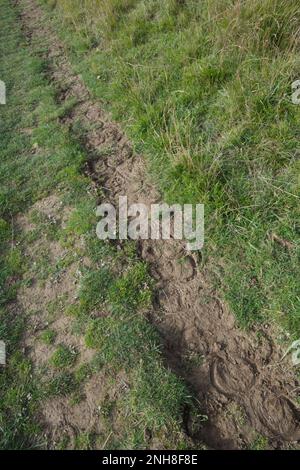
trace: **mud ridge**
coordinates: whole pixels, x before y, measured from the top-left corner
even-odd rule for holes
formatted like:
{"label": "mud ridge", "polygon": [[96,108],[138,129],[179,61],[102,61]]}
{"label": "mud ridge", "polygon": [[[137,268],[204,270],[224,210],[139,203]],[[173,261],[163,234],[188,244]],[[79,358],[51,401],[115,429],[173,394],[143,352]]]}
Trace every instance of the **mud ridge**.
{"label": "mud ridge", "polygon": [[[197,256],[186,252],[184,243],[175,240],[165,241],[142,240],[138,242],[141,257],[149,262],[151,273],[157,282],[156,299],[149,317],[160,332],[168,365],[188,382],[194,391],[201,408],[201,415],[196,423],[186,416],[187,431],[196,439],[203,440],[210,447],[218,449],[240,449],[250,446],[257,433],[268,437],[270,448],[284,448],[300,440],[299,411],[295,403],[296,397],[295,390],[300,387],[288,359],[281,360],[283,353],[272,337],[272,328],[268,325],[262,325],[246,333],[238,328],[234,318],[212,288],[208,280],[210,276],[209,268],[201,266]],[[45,58],[49,64],[49,78],[59,90],[58,99],[63,103],[71,97],[76,98],[77,102],[63,122],[72,130],[74,123],[79,122],[86,131],[81,137],[90,157],[86,170],[91,177],[96,193],[100,189],[109,201],[117,204],[119,196],[127,195],[129,204],[140,202],[149,205],[160,200],[159,195],[147,177],[146,163],[142,157],[133,153],[130,143],[120,129],[91,97],[81,78],[73,73],[63,46],[49,25],[45,30],[44,12],[33,0],[18,0],[18,5],[22,12],[21,20],[28,42],[40,41],[49,48]],[[209,417],[205,422],[203,415]]]}

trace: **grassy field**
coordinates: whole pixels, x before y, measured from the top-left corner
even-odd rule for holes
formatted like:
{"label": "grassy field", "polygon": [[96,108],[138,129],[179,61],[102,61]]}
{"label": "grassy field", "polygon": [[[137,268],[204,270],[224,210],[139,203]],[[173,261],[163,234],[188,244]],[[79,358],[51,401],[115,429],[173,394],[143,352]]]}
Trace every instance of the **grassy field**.
{"label": "grassy field", "polygon": [[[23,36],[17,13],[9,0],[2,0],[1,5],[0,32],[0,76],[7,84],[7,105],[0,107],[1,142],[0,162],[0,339],[6,341],[8,362],[0,372],[0,449],[18,449],[44,447],[48,444],[36,416],[39,406],[54,398],[67,397],[70,401],[70,407],[80,404],[82,388],[91,377],[101,371],[104,377],[100,387],[107,390],[108,396],[99,404],[104,428],[102,434],[97,436],[88,433],[76,435],[74,447],[78,449],[104,445],[112,434],[112,415],[117,416],[117,428],[109,442],[110,448],[143,448],[149,446],[149,436],[154,436],[168,448],[186,448],[188,441],[181,431],[183,408],[192,405],[189,391],[182,382],[163,365],[159,336],[142,313],[151,303],[152,285],[146,264],[137,259],[134,245],[128,244],[121,253],[116,247],[98,241],[94,235],[96,223],[95,212],[96,200],[89,180],[81,171],[87,158],[60,119],[66,112],[65,106],[57,105],[55,85],[47,82],[46,74],[47,66],[40,58],[43,44],[30,49]],[[89,259],[89,264],[81,271],[76,301],[70,302],[67,296],[43,303],[38,312],[22,308],[18,293],[52,284],[55,296],[57,279],[72,266],[82,265],[82,256]],[[86,347],[95,352],[91,361],[80,363],[80,352],[57,340],[56,317],[66,316],[74,337],[82,337]],[[34,367],[25,353],[24,340],[27,331],[32,331],[30,339],[51,353],[49,361],[42,368]],[[60,212],[68,211],[64,227],[59,219],[55,223],[38,210],[39,202],[55,196],[59,201]],[[120,370],[126,379],[127,388],[113,400],[108,397]],[[63,249],[64,255],[52,261],[48,248],[54,245]],[[41,331],[29,330],[32,318],[39,317],[45,323]],[[95,319],[94,311],[101,307],[112,314]],[[63,448],[69,446],[67,436],[62,436],[56,447]],[[19,222],[20,216],[28,221],[29,230],[24,231]]]}
{"label": "grassy field", "polygon": [[192,0],[90,0],[74,2],[70,0],[44,0],[60,28],[62,37],[69,47],[75,67],[93,92],[123,125],[138,150],[148,157],[153,178],[167,202],[206,203],[206,236],[205,259],[215,266],[217,284],[243,327],[262,321],[274,322],[290,332],[295,339],[299,336],[300,319],[299,206],[299,165],[300,107],[291,103],[291,83],[299,77],[299,3],[295,0],[205,0],[200,2]]}
{"label": "grassy field", "polygon": [[[290,340],[299,338],[300,318],[300,175],[299,145],[300,129],[300,107],[291,103],[292,82],[300,78],[299,33],[300,8],[297,0],[164,0],[39,0],[62,38],[76,73],[81,74],[90,92],[122,125],[135,146],[148,159],[151,176],[167,203],[204,203],[206,207],[206,243],[202,255],[209,268],[212,284],[228,303],[243,328],[261,322],[273,323],[288,332]],[[95,209],[100,195],[84,172],[88,156],[64,120],[74,103],[59,104],[55,81],[49,81],[49,64],[42,58],[48,45],[26,41],[21,28],[18,6],[9,0],[1,0],[0,35],[0,79],[7,84],[7,105],[0,107],[0,339],[6,342],[8,362],[0,371],[0,449],[57,448],[91,449],[95,448],[126,449],[147,448],[158,443],[166,449],[183,449],[201,445],[190,440],[183,431],[183,418],[187,413],[198,422],[205,420],[185,383],[167,368],[163,359],[161,339],[144,314],[150,308],[153,296],[153,282],[146,264],[137,257],[135,245],[128,241],[122,249],[95,239]],[[71,443],[67,434],[53,444],[47,441],[39,411],[50,401],[66,403],[67,413],[84,402],[85,386],[100,375],[103,392],[99,406],[100,433],[78,432]],[[70,295],[58,295],[59,282],[68,274],[77,281]],[[46,285],[52,296],[28,307],[23,298],[43,291]],[[46,353],[43,366],[30,358],[30,344]],[[42,209],[48,200],[56,201],[55,219],[47,217]],[[252,448],[265,448],[267,444],[261,435]],[[65,339],[58,326],[62,318],[67,327]],[[124,387],[117,393],[117,381],[121,377]]]}

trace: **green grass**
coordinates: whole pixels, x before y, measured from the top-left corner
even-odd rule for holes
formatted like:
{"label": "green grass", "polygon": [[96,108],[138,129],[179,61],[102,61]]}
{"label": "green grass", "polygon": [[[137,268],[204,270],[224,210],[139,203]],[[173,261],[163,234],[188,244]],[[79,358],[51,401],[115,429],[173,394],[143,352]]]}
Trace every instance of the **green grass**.
{"label": "green grass", "polygon": [[[298,337],[300,327],[299,198],[299,167],[300,107],[291,104],[291,83],[299,77],[299,38],[297,32],[300,15],[299,3],[295,0],[229,0],[221,1],[167,0],[163,2],[156,0],[89,0],[81,3],[68,0],[45,1],[57,15],[55,22],[60,26],[61,34],[70,51],[74,66],[83,77],[95,97],[99,98],[123,125],[136,148],[147,156],[153,178],[168,203],[204,203],[206,207],[206,232],[205,259],[217,264],[222,283],[217,284],[243,327],[263,321],[275,321]],[[274,240],[272,234],[290,243],[290,249]]]}
{"label": "green grass", "polygon": [[250,448],[251,450],[262,451],[267,449],[268,447],[268,440],[266,437],[259,434],[257,434]]}
{"label": "green grass", "polygon": [[52,356],[50,360],[50,363],[57,369],[64,369],[69,368],[75,364],[77,357],[78,354],[76,350],[67,346],[63,344],[60,344]]}
{"label": "green grass", "polygon": [[19,344],[24,326],[24,322],[20,317],[18,320],[14,314],[0,308],[0,338],[5,341],[7,350],[8,363],[5,368],[0,369],[0,449],[12,449],[29,448],[39,442],[39,434],[40,430],[31,418],[36,409],[38,392],[36,381],[32,380],[32,370],[30,362],[22,355],[19,349]]}
{"label": "green grass", "polygon": [[[64,114],[66,107],[57,105],[55,84],[48,84],[43,56],[44,45],[34,44],[30,48],[22,35],[18,12],[9,0],[3,0],[1,4],[0,33],[0,77],[7,83],[8,95],[7,105],[0,108],[1,141],[0,160],[0,337],[7,344],[7,366],[0,369],[0,449],[20,449],[46,446],[40,437],[44,434],[37,424],[38,410],[49,397],[66,396],[74,405],[82,399],[82,386],[95,372],[104,371],[105,379],[101,385],[108,387],[115,374],[126,370],[128,390],[116,403],[119,411],[118,436],[109,443],[117,448],[147,448],[147,434],[158,437],[168,448],[187,447],[189,442],[181,430],[183,408],[192,405],[189,390],[163,363],[160,340],[156,332],[143,315],[144,310],[150,307],[152,283],[146,265],[138,260],[134,244],[128,243],[121,252],[111,245],[98,241],[95,232],[96,225],[95,214],[96,200],[91,189],[89,179],[83,176],[82,170],[86,157],[79,143],[58,118]],[[85,336],[87,345],[95,350],[95,358],[89,363],[76,366],[77,353],[64,344],[58,345],[50,360],[50,370],[42,368],[37,374],[23,352],[22,339],[28,318],[35,310],[23,312],[14,303],[20,286],[31,284],[33,280],[43,283],[50,279],[57,279],[61,272],[83,256],[88,256],[91,262],[90,268],[81,268],[77,302],[71,305],[63,294],[43,305],[48,323],[43,332],[37,332],[37,339],[53,349],[57,335],[52,322],[66,313],[76,334]],[[36,202],[54,193],[73,210],[65,228],[47,219],[33,207]],[[48,248],[50,241],[61,244],[67,252],[66,257],[53,265]],[[19,213],[26,214],[35,228],[26,235],[17,229],[15,219]],[[85,432],[76,437],[76,448],[91,448],[95,439]],[[26,261],[25,250],[31,245],[34,249],[36,266]],[[112,425],[107,416],[107,436]],[[65,439],[57,447],[64,448],[68,445]]]}
{"label": "green grass", "polygon": [[43,331],[40,337],[41,341],[47,345],[50,345],[54,343],[56,337],[56,333],[55,331],[50,329],[47,329]]}
{"label": "green grass", "polygon": [[73,373],[63,371],[54,376],[46,385],[45,389],[47,393],[51,396],[56,396],[54,397],[63,396],[68,396],[77,391],[78,387],[78,383]]}

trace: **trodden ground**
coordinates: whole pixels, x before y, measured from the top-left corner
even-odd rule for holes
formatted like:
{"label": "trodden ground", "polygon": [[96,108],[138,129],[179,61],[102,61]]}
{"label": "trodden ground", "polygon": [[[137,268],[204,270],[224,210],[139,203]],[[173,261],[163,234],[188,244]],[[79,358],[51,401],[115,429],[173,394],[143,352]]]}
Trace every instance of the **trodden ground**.
{"label": "trodden ground", "polygon": [[[192,60],[176,87],[181,100],[172,102],[166,117],[166,97],[147,88],[149,78],[159,86],[161,64],[154,65],[147,80],[146,64],[128,62],[147,56],[154,47],[152,34],[157,33],[156,58],[171,67],[172,60],[161,51],[163,33],[171,50],[180,38],[176,33],[180,21],[180,35],[188,34],[189,11],[179,2],[165,2],[171,7],[178,3],[178,9],[161,12],[156,2],[152,2],[153,31],[141,20],[151,13],[143,2],[124,2],[124,9],[118,9],[119,2],[107,2],[120,26],[110,25],[109,9],[104,8],[106,29],[102,17],[88,20],[75,9],[70,15],[70,2],[55,2],[53,11],[33,0],[1,1],[1,76],[7,85],[7,105],[1,106],[0,217],[1,268],[0,279],[0,337],[7,345],[7,366],[0,370],[0,448],[140,448],[253,449],[296,448],[300,439],[297,370],[284,352],[297,336],[299,317],[297,294],[299,267],[296,221],[292,227],[287,224],[298,211],[296,142],[298,130],[294,127],[299,110],[288,102],[277,102],[275,78],[272,85],[277,129],[270,130],[267,95],[245,104],[250,119],[229,131],[218,135],[218,146],[207,118],[199,128],[207,151],[215,145],[213,162],[200,169],[197,158],[186,153],[186,149],[195,151],[195,142],[184,136],[176,123],[180,109],[187,119],[186,109],[205,99],[213,109],[219,105],[215,95],[184,97],[184,80],[194,80],[193,66],[203,74],[199,88],[219,86],[236,107],[243,94],[233,95],[235,72],[241,75],[253,45],[245,46],[248,57],[237,56],[235,65],[222,61],[227,73],[216,63],[197,63],[196,51],[179,50]],[[102,242],[96,238],[96,206],[101,202],[117,202],[119,196],[126,194],[130,202],[154,203],[164,197],[181,202],[208,202],[208,248],[199,253],[187,253],[183,241]],[[294,32],[284,26],[276,58],[282,62],[288,51],[290,64],[294,59],[291,38]],[[265,35],[257,38],[268,51],[274,41],[270,13]],[[254,145],[265,156],[258,176],[253,173],[258,163],[249,157]],[[274,11],[286,21],[298,12],[275,4]],[[174,156],[175,165],[144,157],[150,153],[157,154]],[[163,148],[150,146],[150,131],[157,135],[157,126],[165,132],[158,139]],[[250,215],[247,197],[254,186],[257,210]],[[119,60],[133,68],[123,85]],[[127,121],[126,134],[107,111],[108,103],[117,119]],[[199,193],[201,172],[207,172],[208,189]],[[282,160],[267,162],[271,151],[282,153]],[[244,195],[239,193],[252,175],[254,179]],[[264,1],[262,5],[267,19],[271,3]],[[257,129],[253,123],[259,117],[267,123]],[[222,222],[234,212],[240,217],[230,219],[227,227]],[[175,68],[166,71],[166,80],[179,71]],[[266,174],[280,176],[269,185]],[[284,318],[286,304],[291,310],[289,319]],[[236,164],[231,160],[234,152],[240,156]],[[234,262],[228,270],[228,252]],[[129,36],[126,53],[120,53]],[[227,164],[220,158],[223,153],[229,158]],[[262,212],[262,201],[271,207]],[[163,105],[163,121],[157,118]],[[274,140],[280,128],[283,138]],[[171,96],[178,95],[165,84]],[[216,254],[223,243],[225,252]],[[251,60],[261,62],[263,54]],[[250,116],[255,104],[255,120]],[[215,238],[218,230],[226,235]],[[210,189],[211,199],[204,200]]]}

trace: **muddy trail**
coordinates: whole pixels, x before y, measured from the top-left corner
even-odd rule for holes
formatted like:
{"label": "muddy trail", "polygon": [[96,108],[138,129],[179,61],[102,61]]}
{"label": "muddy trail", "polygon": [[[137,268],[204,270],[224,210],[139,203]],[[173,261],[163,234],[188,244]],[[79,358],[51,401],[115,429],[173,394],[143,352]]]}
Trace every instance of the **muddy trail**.
{"label": "muddy trail", "polygon": [[[238,328],[233,316],[211,286],[210,280],[210,267],[202,264],[200,256],[186,252],[184,243],[176,240],[164,241],[141,240],[139,244],[140,257],[149,263],[151,272],[156,281],[156,298],[149,319],[159,331],[163,342],[165,359],[169,367],[184,379],[192,389],[200,408],[198,420],[185,416],[186,432],[196,441],[203,441],[212,449],[238,449],[249,447],[256,434],[268,437],[271,448],[286,448],[300,440],[300,412],[296,405],[296,392],[299,387],[294,370],[288,358],[282,360],[283,352],[273,339],[272,326],[265,324],[246,332]],[[134,154],[129,141],[120,129],[91,97],[81,78],[73,72],[62,44],[50,26],[45,29],[43,10],[32,0],[17,1],[21,14],[20,20],[29,45],[33,40],[44,45],[44,56],[48,65],[48,78],[58,90],[57,99],[62,104],[75,97],[76,104],[62,121],[83,144],[88,157],[85,171],[92,179],[95,190],[105,195],[105,202],[118,203],[119,196],[127,195],[129,204],[141,202],[149,204],[160,201],[160,197],[148,178],[146,164],[142,157]],[[85,130],[79,137],[73,129],[78,128]],[[185,362],[190,359],[188,368]],[[103,202],[103,197],[96,202]]]}

